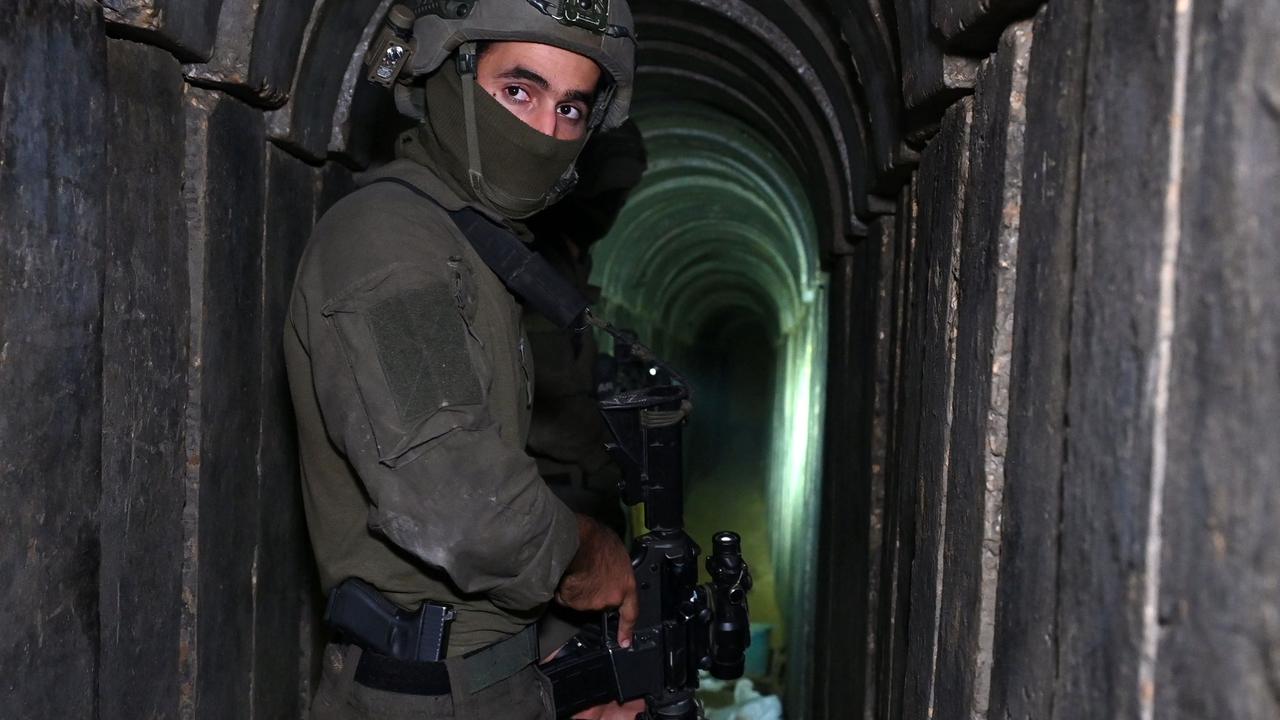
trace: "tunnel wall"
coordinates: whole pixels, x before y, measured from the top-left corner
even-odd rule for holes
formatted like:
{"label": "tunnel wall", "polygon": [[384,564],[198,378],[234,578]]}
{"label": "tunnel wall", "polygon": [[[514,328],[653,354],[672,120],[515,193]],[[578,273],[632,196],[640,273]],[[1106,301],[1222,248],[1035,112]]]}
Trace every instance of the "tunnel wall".
{"label": "tunnel wall", "polygon": [[867,232],[831,257],[831,355],[818,623],[814,718],[1271,718],[1280,715],[1280,559],[1274,513],[1280,505],[1274,420],[1280,413],[1280,244],[1276,240],[1280,146],[1276,36],[1280,36],[1280,2],[1137,2],[1113,0],[1037,3],[898,0],[895,4],[848,2],[852,13],[895,10],[902,68],[874,67],[875,83],[899,86],[920,159],[897,192],[895,213],[868,219]]}
{"label": "tunnel wall", "polygon": [[[351,183],[345,168],[312,166],[268,143],[265,112],[229,95],[184,82],[183,60],[207,51],[207,37],[190,24],[120,37],[105,21],[114,3],[21,0],[0,25],[0,219],[0,390],[5,398],[0,433],[4,483],[0,487],[0,604],[3,716],[19,718],[300,717],[309,699],[316,587],[301,515],[292,420],[279,340],[293,271],[315,216]],[[168,24],[189,16],[171,9],[142,17]],[[162,48],[134,41],[160,38]]]}

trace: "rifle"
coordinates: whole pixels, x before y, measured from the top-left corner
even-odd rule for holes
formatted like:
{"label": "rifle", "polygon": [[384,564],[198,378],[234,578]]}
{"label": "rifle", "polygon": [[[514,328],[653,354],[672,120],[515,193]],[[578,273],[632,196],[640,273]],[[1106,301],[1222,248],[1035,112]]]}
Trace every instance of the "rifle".
{"label": "rifle", "polygon": [[713,582],[706,586],[698,583],[697,562],[701,548],[683,531],[682,427],[691,409],[687,390],[677,384],[640,389],[602,401],[599,406],[615,441],[607,446],[624,473],[619,487],[626,505],[644,504],[646,534],[635,539],[631,552],[639,599],[639,615],[630,648],[622,648],[616,643],[617,613],[605,613],[598,625],[586,628],[541,669],[552,681],[558,718],[567,718],[584,709],[609,702],[646,698],[645,720],[694,720],[702,715],[694,694],[700,668],[720,679],[741,677],[750,638],[747,598],[752,579],[740,551],[740,537],[732,531],[716,532],[706,565]]}

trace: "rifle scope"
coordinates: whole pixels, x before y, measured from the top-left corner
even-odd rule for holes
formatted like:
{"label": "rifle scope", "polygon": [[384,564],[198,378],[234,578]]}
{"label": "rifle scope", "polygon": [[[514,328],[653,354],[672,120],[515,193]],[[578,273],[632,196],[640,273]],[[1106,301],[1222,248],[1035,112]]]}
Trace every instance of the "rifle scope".
{"label": "rifle scope", "polygon": [[711,586],[712,612],[710,671],[715,678],[734,679],[742,676],[745,666],[745,652],[750,641],[747,593],[751,587],[752,581],[741,553],[740,535],[731,531],[721,531],[714,536],[712,553],[707,557],[706,567],[712,579]]}

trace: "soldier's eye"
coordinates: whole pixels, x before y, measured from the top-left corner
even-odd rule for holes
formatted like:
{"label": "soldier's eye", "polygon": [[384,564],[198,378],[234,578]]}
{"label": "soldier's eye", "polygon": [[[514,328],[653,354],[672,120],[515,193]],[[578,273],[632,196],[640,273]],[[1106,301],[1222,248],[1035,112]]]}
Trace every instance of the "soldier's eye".
{"label": "soldier's eye", "polygon": [[566,104],[558,106],[557,111],[561,116],[571,120],[580,120],[583,116],[583,112],[579,107],[572,105]]}
{"label": "soldier's eye", "polygon": [[521,103],[530,101],[530,98],[528,94],[522,87],[513,85],[505,87],[504,90],[507,96],[511,101]]}

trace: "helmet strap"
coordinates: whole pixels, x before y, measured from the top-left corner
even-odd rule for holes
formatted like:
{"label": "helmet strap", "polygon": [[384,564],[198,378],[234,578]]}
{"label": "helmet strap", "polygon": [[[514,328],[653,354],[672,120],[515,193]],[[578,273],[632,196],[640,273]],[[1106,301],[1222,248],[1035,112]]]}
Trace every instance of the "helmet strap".
{"label": "helmet strap", "polygon": [[477,69],[476,44],[468,41],[459,47],[457,55],[457,70],[461,79],[464,119],[468,158],[468,177],[473,189],[476,193],[481,193],[484,182],[481,163],[477,121],[475,107],[476,69]]}
{"label": "helmet strap", "polygon": [[591,113],[589,124],[589,129],[592,133],[601,126],[606,118],[608,111],[611,106],[616,89],[616,85],[610,82],[596,97]]}

